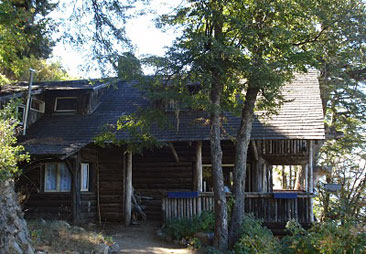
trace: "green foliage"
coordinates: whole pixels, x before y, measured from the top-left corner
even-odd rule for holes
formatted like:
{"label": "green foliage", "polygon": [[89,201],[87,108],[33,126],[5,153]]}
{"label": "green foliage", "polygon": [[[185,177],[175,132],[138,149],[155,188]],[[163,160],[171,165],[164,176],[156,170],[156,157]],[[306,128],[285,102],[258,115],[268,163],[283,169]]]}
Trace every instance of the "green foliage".
{"label": "green foliage", "polygon": [[136,80],[140,78],[143,74],[141,66],[139,59],[135,57],[133,53],[129,52],[128,52],[121,54],[123,55],[119,57],[118,62],[118,67],[117,73],[118,71],[118,77],[123,80]]}
{"label": "green foliage", "polygon": [[258,253],[265,254],[280,253],[280,246],[279,241],[275,238],[270,230],[265,227],[263,227],[261,221],[255,219],[251,216],[246,216],[243,222],[242,227],[241,234],[239,239],[235,245],[233,249],[235,254],[253,254]]}
{"label": "green foliage", "polygon": [[291,222],[287,225],[292,235],[283,238],[282,243],[282,254],[315,254],[319,253],[324,254],[341,254],[366,253],[366,233],[361,225],[349,223],[343,224],[338,224],[334,222],[327,222],[316,224],[308,231],[304,230],[295,222]]}
{"label": "green foliage", "polygon": [[[317,68],[321,71],[319,79],[327,129],[330,133],[343,132],[344,136],[338,140],[330,139],[326,141],[321,150],[320,163],[324,176],[318,186],[320,219],[325,220],[347,221],[352,220],[365,220],[365,208],[364,203],[366,192],[366,174],[364,166],[366,137],[365,133],[366,113],[366,96],[365,92],[366,62],[365,54],[366,50],[366,6],[363,1],[353,0],[348,1],[325,1],[326,5],[319,9],[318,22],[320,27],[324,28],[323,39],[315,46],[317,63]],[[334,193],[330,193],[324,190],[323,185],[334,183],[342,185],[341,191]]]}
{"label": "green foliage", "polygon": [[7,104],[4,108],[0,110],[0,181],[2,181],[15,176],[19,173],[18,163],[29,159],[29,155],[24,153],[24,147],[20,145],[16,145],[16,130],[18,122],[15,115],[15,103],[14,102]]}
{"label": "green foliage", "polygon": [[56,4],[52,4],[47,0],[38,0],[34,1],[18,0],[0,1],[0,75],[7,78],[6,79],[0,78],[0,84],[8,83],[12,80],[16,80],[20,77],[15,73],[19,70],[19,62],[24,58],[34,57],[38,59],[42,58],[46,58],[50,55],[52,47],[54,45],[50,36],[54,28],[50,19],[45,17],[55,8]]}
{"label": "green foliage", "polygon": [[58,21],[61,25],[59,28],[62,40],[67,44],[79,52],[86,60],[82,67],[86,73],[97,70],[101,72],[103,76],[110,76],[115,75],[118,70],[118,65],[120,58],[125,56],[124,52],[133,50],[132,46],[126,35],[125,26],[127,19],[135,15],[139,15],[139,13],[134,13],[134,9],[138,3],[145,3],[149,0],[127,0],[123,1],[109,0],[72,0],[59,4],[59,13],[66,13],[69,15],[63,15]]}
{"label": "green foliage", "polygon": [[202,214],[191,219],[185,218],[175,219],[168,221],[163,229],[164,233],[168,235],[174,239],[180,240],[183,238],[188,239],[192,239],[195,233],[200,232],[213,232],[215,223],[214,214],[211,212],[204,211]]}
{"label": "green foliage", "polygon": [[[105,143],[111,143],[122,146],[125,145],[129,151],[136,152],[141,152],[145,149],[150,149],[164,146],[165,143],[158,141],[150,132],[153,123],[158,124],[162,128],[166,127],[166,123],[164,121],[165,118],[162,116],[162,112],[153,109],[149,110],[140,110],[140,109],[133,113],[124,115],[120,117],[116,124],[112,124],[106,125],[99,135],[94,138],[94,142],[99,145],[103,147]],[[126,136],[122,139],[118,139],[118,134],[122,132]]]}

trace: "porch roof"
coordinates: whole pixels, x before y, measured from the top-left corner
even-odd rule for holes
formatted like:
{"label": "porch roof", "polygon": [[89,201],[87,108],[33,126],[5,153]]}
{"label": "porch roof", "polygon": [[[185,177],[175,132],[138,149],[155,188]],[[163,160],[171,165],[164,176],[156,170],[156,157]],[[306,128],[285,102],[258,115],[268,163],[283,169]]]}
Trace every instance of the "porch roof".
{"label": "porch roof", "polygon": [[[140,108],[142,109],[151,106],[150,102],[145,99],[141,91],[137,89],[135,82],[119,82],[117,85],[118,89],[110,88],[103,98],[102,102],[96,111],[89,115],[45,115],[27,130],[28,135],[20,141],[29,153],[35,155],[54,155],[67,156],[77,151],[82,147],[92,142],[105,126],[115,124],[120,117],[135,112]],[[316,72],[312,71],[306,74],[298,74],[292,82],[283,88],[286,101],[277,114],[265,120],[257,116],[254,121],[251,139],[256,140],[285,139],[297,139],[318,140],[325,139],[322,107],[319,86]],[[209,127],[206,120],[208,115],[200,111],[181,111],[179,117],[179,125],[174,112],[167,112],[168,118],[174,128],[160,128],[156,125],[151,127],[151,134],[161,141],[184,141],[209,140]],[[240,118],[229,114],[225,114],[224,132],[223,139],[228,139],[234,135],[240,124]],[[129,139],[129,134],[125,132],[117,132],[115,136],[119,139]],[[70,81],[75,87],[75,81]],[[69,81],[65,81],[66,87]]]}

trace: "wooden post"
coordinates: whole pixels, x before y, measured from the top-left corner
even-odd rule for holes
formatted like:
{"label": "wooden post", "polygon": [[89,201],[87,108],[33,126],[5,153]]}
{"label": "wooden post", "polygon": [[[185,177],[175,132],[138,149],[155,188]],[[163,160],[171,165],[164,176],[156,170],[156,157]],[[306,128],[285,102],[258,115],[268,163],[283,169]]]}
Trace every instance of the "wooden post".
{"label": "wooden post", "polygon": [[131,152],[127,152],[127,160],[126,173],[125,184],[126,188],[125,201],[125,224],[127,227],[130,223],[131,219],[131,214],[132,208],[131,199],[133,194],[132,191],[132,154]]}
{"label": "wooden post", "polygon": [[73,164],[72,171],[72,202],[73,220],[73,224],[77,225],[80,223],[81,203],[80,182],[79,171],[80,173],[79,167],[80,169],[80,162],[79,153],[77,153]]}
{"label": "wooden post", "polygon": [[[309,188],[309,192],[312,193],[314,192],[314,188],[313,171],[313,142],[311,139],[310,143],[309,152]],[[310,197],[310,221],[313,222],[314,222],[313,207],[313,199],[314,198]]]}
{"label": "wooden post", "polygon": [[306,192],[310,192],[309,187],[309,169],[308,169],[309,167],[308,162],[305,166],[305,180],[304,178],[305,182],[305,190]]}
{"label": "wooden post", "polygon": [[196,155],[194,169],[194,191],[202,192],[202,169],[202,142],[200,141],[199,140],[196,144]]}
{"label": "wooden post", "polygon": [[310,141],[309,154],[309,192],[312,193],[313,193],[314,189],[313,191],[314,186],[312,185],[314,185],[313,178],[313,141]]}

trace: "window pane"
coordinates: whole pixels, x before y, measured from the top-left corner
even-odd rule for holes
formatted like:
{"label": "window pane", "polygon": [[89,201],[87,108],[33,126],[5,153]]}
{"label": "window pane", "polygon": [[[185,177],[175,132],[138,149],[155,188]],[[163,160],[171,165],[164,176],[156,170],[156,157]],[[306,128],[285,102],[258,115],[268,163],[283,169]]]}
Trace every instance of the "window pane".
{"label": "window pane", "polygon": [[56,111],[76,111],[77,109],[77,99],[75,98],[57,98],[56,101],[57,105],[56,106]]}
{"label": "window pane", "polygon": [[57,185],[57,168],[55,163],[50,163],[46,165],[45,178],[45,190],[47,191],[52,190],[56,191]]}
{"label": "window pane", "polygon": [[63,191],[70,191],[71,189],[71,176],[69,171],[65,163],[61,163],[59,164],[60,172],[60,190]]}
{"label": "window pane", "polygon": [[85,163],[82,163],[81,166],[81,190],[86,191],[88,191],[89,187],[89,164]]}

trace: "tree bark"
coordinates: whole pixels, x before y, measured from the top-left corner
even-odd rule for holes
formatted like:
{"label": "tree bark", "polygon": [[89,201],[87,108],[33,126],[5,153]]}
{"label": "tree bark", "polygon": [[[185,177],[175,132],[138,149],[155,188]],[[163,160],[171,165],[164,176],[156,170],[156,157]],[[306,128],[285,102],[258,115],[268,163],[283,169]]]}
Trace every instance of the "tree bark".
{"label": "tree bark", "polygon": [[220,84],[214,83],[211,92],[211,101],[213,104],[214,109],[213,109],[211,114],[210,131],[210,138],[211,158],[212,168],[213,184],[215,207],[215,227],[214,246],[221,250],[226,250],[228,246],[228,237],[227,212],[226,197],[224,189],[224,180],[222,166],[221,130],[220,111],[221,93],[221,89]]}
{"label": "tree bark", "polygon": [[252,124],[254,119],[254,109],[259,89],[250,83],[245,97],[245,102],[244,106],[242,110],[240,127],[237,134],[237,141],[236,146],[235,161],[233,173],[234,182],[233,193],[235,201],[232,213],[229,235],[229,246],[232,248],[236,241],[238,240],[242,223],[244,218],[244,203],[245,199],[244,195],[245,189],[246,167],[248,147],[249,146],[252,128]]}

